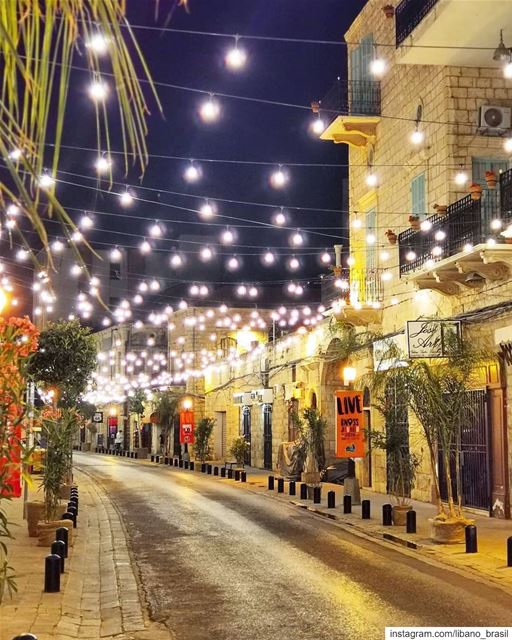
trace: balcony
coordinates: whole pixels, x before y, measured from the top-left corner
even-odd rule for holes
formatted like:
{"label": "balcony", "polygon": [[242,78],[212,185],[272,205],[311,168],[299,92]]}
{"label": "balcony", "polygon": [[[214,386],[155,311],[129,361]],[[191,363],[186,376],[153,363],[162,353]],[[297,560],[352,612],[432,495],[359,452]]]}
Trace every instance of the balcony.
{"label": "balcony", "polygon": [[[492,190],[484,189],[481,200],[472,200],[469,195],[448,206],[446,215],[435,214],[426,219],[427,229],[417,231],[409,229],[399,234],[399,249],[400,275],[420,288],[435,289],[447,295],[459,294],[461,287],[480,288],[488,282],[503,280],[509,277],[512,264],[512,247],[499,232],[512,223],[512,169],[500,174],[499,188]],[[501,220],[501,229],[492,228],[491,222]]]}
{"label": "balcony", "polygon": [[381,314],[381,306],[384,296],[382,277],[383,269],[371,269],[363,270],[343,268],[333,275],[326,276],[322,279],[321,288],[321,302],[333,315],[340,316],[356,326],[366,325],[379,321]]}
{"label": "balcony", "polygon": [[336,143],[346,143],[358,147],[366,146],[368,142],[375,143],[376,126],[380,120],[381,104],[381,97],[380,82],[371,80],[354,81],[338,78],[333,86],[319,104],[321,114],[329,124],[319,138],[326,140],[330,140]]}
{"label": "balcony", "polygon": [[500,26],[510,25],[510,4],[501,0],[472,0],[470,10],[471,16],[468,16],[468,2],[464,0],[403,0],[396,6],[395,15],[397,62],[407,64],[418,64],[479,67],[499,66],[500,63],[493,61],[492,54],[498,43]]}

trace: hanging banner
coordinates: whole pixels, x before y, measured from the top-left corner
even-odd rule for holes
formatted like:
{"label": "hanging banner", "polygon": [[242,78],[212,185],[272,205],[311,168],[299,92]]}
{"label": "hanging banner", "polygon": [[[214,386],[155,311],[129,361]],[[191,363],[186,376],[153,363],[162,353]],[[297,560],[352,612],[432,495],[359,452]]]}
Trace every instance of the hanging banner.
{"label": "hanging banner", "polygon": [[363,403],[363,395],[361,391],[345,390],[335,391],[336,438],[336,457],[341,458],[361,458],[365,456],[365,441],[364,426]]}
{"label": "hanging banner", "polygon": [[194,429],[194,416],[193,411],[184,410],[180,412],[180,444],[192,444],[195,442]]}

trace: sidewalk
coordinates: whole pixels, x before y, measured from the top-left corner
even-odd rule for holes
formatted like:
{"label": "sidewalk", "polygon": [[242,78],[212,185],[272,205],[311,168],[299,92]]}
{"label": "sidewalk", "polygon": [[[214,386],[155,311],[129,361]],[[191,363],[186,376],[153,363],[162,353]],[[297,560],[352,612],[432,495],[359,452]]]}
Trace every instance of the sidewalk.
{"label": "sidewalk", "polygon": [[[468,513],[468,517],[474,519],[478,535],[478,554],[465,554],[465,544],[451,545],[434,544],[430,539],[430,520],[437,512],[435,505],[413,500],[411,502],[417,514],[417,534],[405,534],[405,527],[382,526],[382,505],[393,502],[389,496],[368,490],[361,490],[361,498],[371,500],[371,520],[361,520],[361,506],[352,506],[352,514],[343,514],[343,486],[322,482],[322,497],[321,504],[313,504],[312,500],[300,501],[299,481],[296,485],[296,496],[289,496],[289,482],[285,481],[283,494],[277,494],[277,476],[276,472],[246,467],[247,480],[245,484],[232,480],[211,476],[212,481],[235,484],[241,488],[306,509],[321,516],[328,517],[339,525],[353,532],[374,538],[384,543],[394,544],[405,553],[420,554],[427,560],[449,566],[466,575],[471,574],[474,578],[491,582],[512,593],[512,567],[506,567],[506,552],[507,538],[512,535],[512,520],[502,520],[488,517],[474,512]],[[334,509],[327,509],[327,494],[330,490],[336,493]],[[268,475],[275,475],[275,487],[273,491],[267,491]],[[148,461],[132,460],[133,463],[157,465]],[[223,462],[209,461],[212,466],[224,466]],[[189,470],[173,468],[183,473],[191,473]],[[194,472],[200,472],[200,462]],[[163,458],[159,461],[162,466]]]}
{"label": "sidewalk", "polygon": [[61,592],[53,594],[44,594],[44,559],[50,549],[37,546],[37,539],[28,537],[26,522],[22,518],[23,503],[20,498],[6,504],[9,520],[18,526],[13,527],[16,539],[9,542],[9,562],[14,567],[17,578],[18,593],[11,599],[6,595],[0,610],[0,640],[9,640],[22,633],[32,632],[41,640],[57,640],[113,638],[124,640],[167,640],[173,637],[163,626],[150,623],[146,618],[121,521],[106,494],[83,473],[75,471],[75,480],[79,488],[79,508],[78,526],[74,531],[74,543],[66,560],[65,573],[61,575]]}

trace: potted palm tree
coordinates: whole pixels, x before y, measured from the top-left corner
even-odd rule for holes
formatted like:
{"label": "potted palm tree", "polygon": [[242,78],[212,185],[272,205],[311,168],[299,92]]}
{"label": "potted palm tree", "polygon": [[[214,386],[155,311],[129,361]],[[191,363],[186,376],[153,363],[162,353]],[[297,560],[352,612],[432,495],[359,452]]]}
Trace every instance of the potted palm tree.
{"label": "potted palm tree", "polygon": [[230,453],[235,459],[238,467],[244,469],[246,456],[250,449],[250,444],[243,436],[239,436],[233,440],[230,449]]}
{"label": "potted palm tree", "polygon": [[320,485],[321,477],[321,471],[325,465],[325,451],[324,444],[325,434],[327,427],[327,422],[316,408],[309,407],[303,410],[302,417],[295,413],[292,418],[295,423],[299,433],[300,447],[302,450],[301,458],[305,460],[303,470],[301,476],[302,481],[308,485],[308,493],[312,495],[314,487]]}
{"label": "potted palm tree", "polygon": [[210,457],[211,450],[210,443],[211,438],[215,424],[215,419],[208,417],[204,417],[198,423],[195,430],[195,435],[194,452],[196,459],[203,463]]}

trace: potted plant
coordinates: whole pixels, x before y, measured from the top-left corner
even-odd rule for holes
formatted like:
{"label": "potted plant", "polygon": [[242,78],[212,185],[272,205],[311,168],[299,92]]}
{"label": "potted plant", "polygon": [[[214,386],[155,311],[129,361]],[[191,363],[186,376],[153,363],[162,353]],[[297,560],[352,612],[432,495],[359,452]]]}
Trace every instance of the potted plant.
{"label": "potted plant", "polygon": [[440,215],[446,215],[447,211],[447,205],[442,205],[435,203],[437,204],[434,204],[433,208],[439,216]]}
{"label": "potted plant", "polygon": [[196,459],[203,463],[210,457],[210,441],[215,424],[215,419],[208,417],[204,417],[198,423],[195,430],[195,435],[194,452]]}
{"label": "potted plant", "polygon": [[485,173],[485,178],[487,185],[488,188],[492,190],[496,189],[497,183],[497,175],[495,171],[491,169],[492,170],[487,170]]}
{"label": "potted plant", "polygon": [[482,189],[481,185],[475,182],[472,182],[469,187],[468,190],[472,199],[475,200],[480,200],[482,195]]}
{"label": "potted plant", "polygon": [[411,229],[415,230],[419,230],[420,228],[420,220],[419,216],[415,214],[411,214],[408,219]]}
{"label": "potted plant", "polygon": [[243,469],[245,464],[245,460],[246,456],[250,449],[250,444],[243,436],[239,436],[234,439],[232,443],[229,451],[231,455],[235,458],[238,467]]}
{"label": "potted plant", "polygon": [[382,9],[386,18],[393,18],[395,14],[395,10],[392,4],[387,4],[382,7]]}
{"label": "potted plant", "polygon": [[390,245],[396,245],[397,241],[397,235],[393,230],[389,229],[385,232],[386,236]]}
{"label": "potted plant", "polygon": [[327,422],[317,409],[310,407],[303,410],[302,417],[296,413],[292,416],[299,434],[300,446],[302,450],[301,458],[305,460],[303,469],[301,476],[302,481],[308,485],[308,493],[312,495],[314,487],[320,485],[321,477],[321,471],[325,465],[325,455],[324,444],[325,434],[327,427]]}

